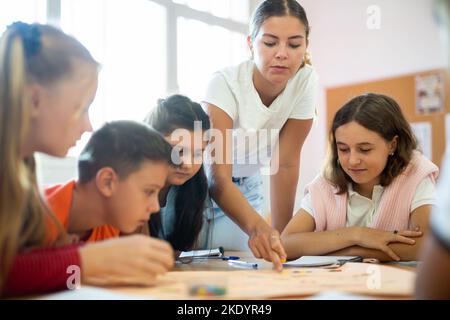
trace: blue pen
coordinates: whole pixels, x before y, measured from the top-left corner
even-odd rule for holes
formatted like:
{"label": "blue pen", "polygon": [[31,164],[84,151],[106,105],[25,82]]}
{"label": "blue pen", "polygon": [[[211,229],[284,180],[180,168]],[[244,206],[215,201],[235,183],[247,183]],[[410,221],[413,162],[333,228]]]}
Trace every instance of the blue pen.
{"label": "blue pen", "polygon": [[248,268],[256,269],[258,268],[258,264],[257,263],[245,262],[246,261],[229,260],[228,262],[229,264],[237,267]]}
{"label": "blue pen", "polygon": [[227,261],[232,260],[238,260],[241,258],[237,256],[223,256],[222,259],[223,260]]}
{"label": "blue pen", "polygon": [[203,256],[201,257],[193,257],[193,259],[219,259],[227,261],[230,260],[238,260],[241,258],[237,256]]}

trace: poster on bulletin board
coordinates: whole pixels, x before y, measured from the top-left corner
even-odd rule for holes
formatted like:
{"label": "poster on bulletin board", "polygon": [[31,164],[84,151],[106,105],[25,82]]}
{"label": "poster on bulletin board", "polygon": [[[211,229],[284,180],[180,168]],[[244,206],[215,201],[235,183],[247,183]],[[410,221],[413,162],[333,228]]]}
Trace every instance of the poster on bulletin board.
{"label": "poster on bulletin board", "polygon": [[413,129],[423,152],[436,164],[440,167],[446,147],[450,150],[450,98],[450,76],[445,69],[434,69],[390,78],[326,88],[327,113],[328,130],[335,114],[345,103],[355,96],[373,92],[387,95],[395,99],[401,107],[404,114],[409,123],[414,123]]}
{"label": "poster on bulletin board", "polygon": [[448,112],[445,116],[445,133],[446,145],[446,149],[449,153],[450,151],[450,115]]}
{"label": "poster on bulletin board", "polygon": [[432,127],[430,122],[414,122],[416,123],[411,123],[411,127],[415,136],[416,136],[419,148],[428,159],[432,160]]}
{"label": "poster on bulletin board", "polygon": [[437,72],[432,74],[426,75],[417,75],[415,78],[416,104],[416,114],[420,115],[431,114],[435,113],[442,112],[444,108],[444,79],[441,73]]}

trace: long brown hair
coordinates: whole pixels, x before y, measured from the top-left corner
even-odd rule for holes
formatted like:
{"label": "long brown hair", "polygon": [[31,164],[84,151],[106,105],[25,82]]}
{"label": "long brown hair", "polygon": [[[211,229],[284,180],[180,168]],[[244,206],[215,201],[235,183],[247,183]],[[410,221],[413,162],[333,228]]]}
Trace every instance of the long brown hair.
{"label": "long brown hair", "polygon": [[33,83],[48,86],[53,84],[72,73],[75,66],[75,60],[80,60],[91,64],[97,68],[98,64],[83,45],[58,29],[47,25],[31,24],[16,22],[7,28],[0,40],[0,193],[0,294],[4,286],[13,260],[16,254],[28,248],[42,246],[45,241],[45,227],[49,217],[53,217],[40,195],[37,183],[35,168],[35,161],[33,155],[24,159],[22,151],[30,126],[30,99],[27,95],[26,86]]}
{"label": "long brown hair", "polygon": [[[167,240],[173,247],[176,250],[182,251],[191,250],[195,245],[201,230],[203,222],[203,211],[208,189],[207,179],[202,165],[198,172],[190,179],[182,185],[177,187],[177,191],[174,206],[176,212],[173,231],[170,235],[165,235]],[[173,95],[167,98],[159,100],[155,109],[150,112],[144,121],[150,125],[156,130],[165,136],[170,134],[177,129],[186,129],[191,131],[195,131],[195,121],[200,122],[202,131],[204,132],[210,130],[210,119],[198,103],[191,101],[188,97],[180,95]],[[152,236],[157,237],[162,229],[162,217],[160,212],[152,215],[149,223],[149,227]]]}
{"label": "long brown hair", "polygon": [[397,176],[403,171],[410,162],[413,152],[417,147],[416,139],[397,102],[393,99],[387,96],[380,94],[369,93],[354,98],[348,102],[338,111],[334,117],[329,135],[329,143],[328,156],[323,175],[331,183],[338,189],[338,195],[347,192],[347,184],[353,181],[344,171],[341,167],[338,160],[338,153],[335,134],[337,129],[341,126],[354,121],[367,129],[378,133],[385,141],[390,142],[397,136],[397,147],[393,155],[389,157],[385,168],[381,174],[380,183],[383,186],[388,186],[393,180]]}

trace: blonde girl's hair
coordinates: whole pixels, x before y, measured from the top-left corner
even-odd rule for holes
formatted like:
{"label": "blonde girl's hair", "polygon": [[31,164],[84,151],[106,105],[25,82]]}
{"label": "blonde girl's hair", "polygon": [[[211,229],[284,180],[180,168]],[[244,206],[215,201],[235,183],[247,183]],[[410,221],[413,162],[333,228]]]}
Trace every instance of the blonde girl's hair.
{"label": "blonde girl's hair", "polygon": [[22,151],[30,125],[30,97],[27,96],[26,85],[33,83],[38,83],[44,86],[50,86],[65,77],[69,77],[76,66],[75,61],[84,61],[98,68],[98,64],[93,58],[87,49],[79,42],[56,28],[46,25],[17,22],[8,27],[0,39],[0,196],[0,296],[15,256],[26,249],[45,245],[45,229],[50,221],[57,222],[40,195],[37,182],[34,156],[23,159]]}

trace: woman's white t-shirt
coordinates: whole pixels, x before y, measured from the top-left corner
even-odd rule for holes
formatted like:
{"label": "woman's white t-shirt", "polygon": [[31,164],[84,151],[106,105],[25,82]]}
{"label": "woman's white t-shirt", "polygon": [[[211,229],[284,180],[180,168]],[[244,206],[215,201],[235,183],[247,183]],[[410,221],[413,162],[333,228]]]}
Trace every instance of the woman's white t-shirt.
{"label": "woman's white t-shirt", "polygon": [[273,149],[278,141],[278,134],[288,119],[313,119],[316,113],[317,83],[317,74],[311,66],[306,65],[299,70],[293,78],[289,80],[283,92],[267,107],[263,104],[253,84],[253,72],[255,67],[252,59],[235,66],[226,68],[213,74],[208,86],[204,102],[215,105],[226,113],[233,121],[233,177],[245,177],[252,176],[261,168],[269,165]]}

